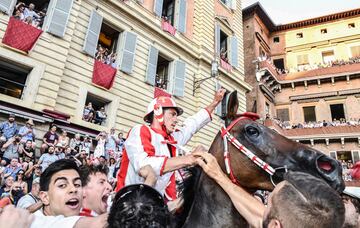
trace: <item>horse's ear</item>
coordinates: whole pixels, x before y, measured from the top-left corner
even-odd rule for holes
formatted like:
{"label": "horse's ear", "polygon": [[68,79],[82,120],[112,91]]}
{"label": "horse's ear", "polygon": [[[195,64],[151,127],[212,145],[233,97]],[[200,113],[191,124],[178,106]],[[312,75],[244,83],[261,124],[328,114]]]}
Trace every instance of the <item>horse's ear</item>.
{"label": "horse's ear", "polygon": [[237,91],[236,90],[232,92],[231,92],[228,98],[227,111],[227,113],[225,117],[225,125],[228,126],[237,116],[237,112],[239,105],[239,103],[237,95]]}

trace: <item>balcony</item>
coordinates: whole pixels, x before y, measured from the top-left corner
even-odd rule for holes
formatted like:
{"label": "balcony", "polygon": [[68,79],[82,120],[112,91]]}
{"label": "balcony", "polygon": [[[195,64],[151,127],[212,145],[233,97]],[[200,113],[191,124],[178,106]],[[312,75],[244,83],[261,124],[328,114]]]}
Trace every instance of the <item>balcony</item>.
{"label": "balcony", "polygon": [[344,76],[355,72],[360,74],[360,57],[354,57],[347,60],[336,60],[329,63],[325,65],[323,64],[308,65],[308,67],[304,67],[300,70],[301,69],[294,69],[299,71],[295,72],[287,73],[290,71],[286,70],[282,71],[278,69],[271,63],[271,59],[263,60],[259,63],[259,69],[266,69],[275,77],[280,81],[291,81],[300,79],[311,78],[315,78],[329,76],[335,77],[338,76]]}
{"label": "balcony", "polygon": [[336,126],[317,127],[307,128],[295,128],[280,126],[282,124],[278,120],[266,119],[264,123],[265,126],[275,129],[279,133],[289,138],[293,139],[316,138],[329,138],[352,137],[358,137],[360,134],[360,123],[355,121],[354,124],[350,125],[345,124]]}

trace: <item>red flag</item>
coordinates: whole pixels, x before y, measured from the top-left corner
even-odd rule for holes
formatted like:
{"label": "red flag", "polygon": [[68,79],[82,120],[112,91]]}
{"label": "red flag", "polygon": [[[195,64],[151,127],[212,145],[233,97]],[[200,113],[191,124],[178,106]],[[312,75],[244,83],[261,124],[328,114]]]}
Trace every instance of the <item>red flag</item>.
{"label": "red flag", "polygon": [[92,83],[104,88],[109,89],[112,87],[116,74],[117,70],[109,65],[96,60],[95,61],[93,70],[93,74]]}
{"label": "red flag", "polygon": [[31,50],[36,42],[40,36],[42,32],[42,30],[38,29],[31,25],[25,23],[12,17],[10,17],[5,34],[2,40],[2,44],[3,43],[14,48],[27,52]]}

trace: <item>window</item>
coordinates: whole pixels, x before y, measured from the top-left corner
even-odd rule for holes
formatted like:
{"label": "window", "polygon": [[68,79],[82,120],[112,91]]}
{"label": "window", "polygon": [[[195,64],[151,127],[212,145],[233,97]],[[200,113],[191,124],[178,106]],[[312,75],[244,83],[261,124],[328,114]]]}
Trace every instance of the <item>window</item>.
{"label": "window", "polygon": [[107,118],[110,101],[104,98],[95,95],[90,93],[88,93],[86,98],[85,105],[83,112],[83,117],[81,118],[85,121],[101,125],[105,125]]}
{"label": "window", "polygon": [[274,43],[279,43],[280,42],[280,38],[278,37],[274,37],[273,40]]}
{"label": "window", "polygon": [[298,66],[307,65],[309,64],[308,54],[304,54],[302,55],[298,55],[297,58],[297,64]]}
{"label": "window", "polygon": [[348,28],[352,29],[350,28],[355,28],[355,23],[349,23],[348,26]]}
{"label": "window", "polygon": [[169,22],[174,26],[175,4],[175,0],[164,0],[163,3],[162,12],[162,16],[165,20]]}
{"label": "window", "polygon": [[283,109],[277,109],[276,111],[277,115],[277,119],[278,118],[282,121],[287,121],[291,120],[289,118],[289,109],[287,108]]}
{"label": "window", "polygon": [[337,154],[337,159],[343,161],[348,162],[349,160],[352,161],[352,155],[351,151],[338,151],[336,152]]}
{"label": "window", "polygon": [[145,78],[145,82],[153,86],[155,86],[165,90],[175,96],[184,96],[185,87],[186,71],[186,64],[181,60],[171,60],[159,53],[159,51],[155,46],[150,46],[149,50],[147,67],[146,72]]}
{"label": "window", "polygon": [[356,46],[350,47],[351,55],[351,57],[360,57],[360,45],[358,46]]}
{"label": "window", "polygon": [[110,65],[115,68],[119,67],[118,68],[122,71],[131,75],[134,64],[137,42],[137,34],[127,31],[120,32],[115,29],[107,23],[103,23],[103,18],[96,10],[92,10],[90,16],[87,30],[83,46],[83,51],[87,54],[101,61]]}
{"label": "window", "polygon": [[169,77],[169,67],[171,62],[164,57],[159,54],[157,63],[156,72],[155,86],[160,88],[164,90],[166,90],[168,89]]}
{"label": "window", "polygon": [[227,62],[229,61],[228,50],[228,38],[227,34],[220,30],[220,58],[225,61]]}
{"label": "window", "polygon": [[31,70],[29,69],[23,68],[18,66],[13,63],[6,62],[2,60],[0,60],[0,93],[3,94],[20,99],[22,99],[23,93],[26,86],[27,77]]}
{"label": "window", "polygon": [[14,8],[13,12],[13,16],[23,21],[28,24],[41,29],[43,27],[44,21],[46,15],[50,0],[41,0],[37,1],[29,0],[19,0],[21,1],[17,1],[17,3]]}
{"label": "window", "polygon": [[285,70],[284,61],[284,59],[282,58],[278,59],[274,59],[273,62],[277,69],[284,70]]}
{"label": "window", "polygon": [[304,121],[307,122],[311,122],[316,121],[315,106],[311,106],[307,107],[303,107],[304,117]]}
{"label": "window", "polygon": [[325,28],[326,29],[321,29],[321,34],[326,34],[327,33],[327,29]]}
{"label": "window", "polygon": [[343,104],[332,104],[331,106],[330,104],[331,116],[334,121],[335,119],[338,120],[345,118],[345,116]]}
{"label": "window", "polygon": [[303,33],[297,33],[296,36],[296,38],[303,38]]}
{"label": "window", "polygon": [[234,10],[236,9],[236,0],[220,0],[220,2],[221,2],[231,9]]}
{"label": "window", "polygon": [[102,23],[98,41],[98,44],[95,56],[96,59],[102,62],[112,66],[116,69],[117,54],[119,35],[120,33],[105,23]]}
{"label": "window", "polygon": [[323,63],[327,64],[330,63],[335,60],[335,58],[334,51],[330,50],[332,51],[326,51],[322,52],[322,55]]}

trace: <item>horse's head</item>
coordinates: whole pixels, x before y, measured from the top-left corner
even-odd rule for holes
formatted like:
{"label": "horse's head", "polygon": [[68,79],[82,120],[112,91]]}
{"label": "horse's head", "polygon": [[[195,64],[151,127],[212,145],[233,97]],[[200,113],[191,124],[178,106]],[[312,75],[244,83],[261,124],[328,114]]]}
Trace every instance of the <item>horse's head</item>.
{"label": "horse's head", "polygon": [[[324,179],[330,186],[338,191],[344,190],[344,182],[342,178],[342,170],[339,162],[328,156],[314,149],[299,143],[293,141],[285,137],[257,122],[253,120],[253,115],[246,119],[246,116],[238,120],[241,115],[236,114],[238,107],[237,94],[235,90],[229,97],[228,106],[228,113],[225,119],[226,126],[233,125],[229,131],[242,145],[268,164],[275,169],[281,167],[285,167],[289,170],[305,172],[317,177]],[[270,180],[270,175],[264,171],[232,144],[228,142],[228,150],[230,154],[230,162],[232,171],[235,177],[243,187],[250,189],[261,189],[272,190],[273,186]],[[224,148],[223,139],[219,133],[210,150],[215,152],[213,152],[224,171],[225,169],[223,152]],[[275,172],[273,179],[282,180],[284,168]]]}

